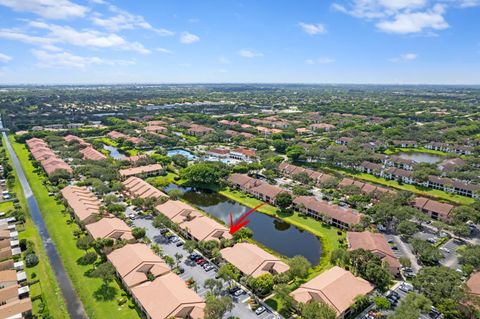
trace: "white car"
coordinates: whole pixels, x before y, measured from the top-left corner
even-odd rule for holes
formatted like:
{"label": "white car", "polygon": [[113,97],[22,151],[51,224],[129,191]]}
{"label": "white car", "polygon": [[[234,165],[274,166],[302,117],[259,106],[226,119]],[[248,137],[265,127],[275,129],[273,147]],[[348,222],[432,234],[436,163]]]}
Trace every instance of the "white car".
{"label": "white car", "polygon": [[400,285],[399,289],[405,292],[408,292],[413,291],[414,288],[413,285],[406,282],[404,282]]}
{"label": "white car", "polygon": [[442,247],[438,250],[445,252],[445,253],[449,253],[452,252],[448,249],[444,247]]}

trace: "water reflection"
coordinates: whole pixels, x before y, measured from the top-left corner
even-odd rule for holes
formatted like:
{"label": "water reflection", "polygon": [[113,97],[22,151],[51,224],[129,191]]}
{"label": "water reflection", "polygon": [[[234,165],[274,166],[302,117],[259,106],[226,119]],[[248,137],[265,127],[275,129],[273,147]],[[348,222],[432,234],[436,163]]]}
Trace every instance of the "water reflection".
{"label": "water reflection", "polygon": [[[322,249],[320,240],[312,234],[302,230],[284,221],[261,213],[256,212],[247,217],[251,222],[247,225],[254,233],[253,239],[266,246],[288,257],[292,257],[296,255],[301,255],[308,259],[312,264],[318,264],[322,253]],[[172,184],[164,190],[167,191],[176,188],[184,191],[184,199],[194,205],[206,212],[218,218],[228,225],[230,212],[236,220],[245,213],[251,209],[215,192],[201,190],[188,188],[182,188]]]}

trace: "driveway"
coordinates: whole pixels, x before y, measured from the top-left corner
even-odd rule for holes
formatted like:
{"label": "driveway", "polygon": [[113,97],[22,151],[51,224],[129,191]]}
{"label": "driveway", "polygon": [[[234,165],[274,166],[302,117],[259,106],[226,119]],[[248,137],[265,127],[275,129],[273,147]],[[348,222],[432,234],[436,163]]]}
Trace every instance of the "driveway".
{"label": "driveway", "polygon": [[456,243],[453,239],[450,239],[450,240],[440,247],[440,251],[444,256],[444,257],[440,262],[442,265],[457,270],[455,269],[460,268],[457,252],[456,251],[460,245]]}
{"label": "driveway", "polygon": [[[171,243],[166,240],[152,224],[152,219],[138,218],[133,221],[133,222],[136,227],[142,227],[146,229],[146,235],[153,242],[157,243],[162,249],[163,253],[175,259],[175,254],[181,254],[182,256],[180,263],[180,266],[186,271],[179,275],[183,280],[194,279],[198,285],[197,293],[202,297],[206,295],[208,291],[203,287],[204,283],[207,279],[214,279],[216,274],[217,269],[207,272],[201,267],[192,262],[187,258],[189,254],[182,246],[178,247],[177,248],[176,243]],[[224,318],[235,316],[244,319],[272,319],[277,318],[274,314],[267,311],[258,316],[251,310],[248,301],[252,296],[245,294],[238,298],[232,297],[234,303],[234,307],[232,311],[225,314]],[[227,283],[225,283],[223,288],[227,288]]]}
{"label": "driveway", "polygon": [[411,262],[411,268],[415,274],[418,272],[421,267],[418,263],[416,257],[412,252],[410,245],[406,243],[401,240],[400,236],[399,236],[392,234],[384,234],[385,238],[389,241],[393,241],[394,245],[399,249],[395,250],[394,251],[394,252],[397,258],[403,257],[407,257]]}

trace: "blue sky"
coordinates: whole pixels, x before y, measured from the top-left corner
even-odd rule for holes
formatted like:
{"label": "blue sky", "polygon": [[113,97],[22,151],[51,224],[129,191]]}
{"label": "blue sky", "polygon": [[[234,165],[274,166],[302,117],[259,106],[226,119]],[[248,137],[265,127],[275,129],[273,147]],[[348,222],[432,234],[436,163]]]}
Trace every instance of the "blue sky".
{"label": "blue sky", "polygon": [[0,0],[0,84],[25,83],[183,83],[187,82],[352,83],[399,83],[480,84],[480,0],[301,0],[297,1],[283,0],[134,0],[117,1],[95,0]]}

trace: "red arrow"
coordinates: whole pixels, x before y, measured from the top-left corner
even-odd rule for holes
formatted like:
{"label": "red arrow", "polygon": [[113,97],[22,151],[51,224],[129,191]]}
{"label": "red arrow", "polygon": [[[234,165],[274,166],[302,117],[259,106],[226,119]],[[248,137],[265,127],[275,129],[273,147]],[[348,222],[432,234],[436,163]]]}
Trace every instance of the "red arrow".
{"label": "red arrow", "polygon": [[230,229],[229,233],[232,234],[232,235],[250,222],[249,220],[245,220],[248,216],[254,212],[259,208],[264,205],[268,203],[266,202],[263,203],[255,207],[236,220],[234,224],[233,219],[232,213],[230,213]]}

